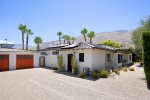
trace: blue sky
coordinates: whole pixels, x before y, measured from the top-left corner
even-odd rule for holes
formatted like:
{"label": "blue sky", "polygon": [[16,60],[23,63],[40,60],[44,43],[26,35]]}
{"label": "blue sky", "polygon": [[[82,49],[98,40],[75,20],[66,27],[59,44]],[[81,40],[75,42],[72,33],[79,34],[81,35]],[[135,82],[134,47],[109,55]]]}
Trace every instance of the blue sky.
{"label": "blue sky", "polygon": [[132,30],[139,26],[139,22],[141,19],[145,19],[149,14],[150,16],[150,0],[0,0],[0,40],[4,40],[6,38],[10,41],[11,41],[15,43],[21,43],[21,32],[17,29],[19,24],[24,24],[33,31],[34,35],[30,36],[30,44],[34,44],[33,39],[37,36],[38,36],[42,37],[43,41],[43,42],[57,40],[58,38],[56,34],[56,32],[61,31],[65,34],[67,34],[73,36],[79,36],[80,34],[80,30],[85,27],[90,30],[92,30],[96,32],[97,33],[106,31],[125,30]]}

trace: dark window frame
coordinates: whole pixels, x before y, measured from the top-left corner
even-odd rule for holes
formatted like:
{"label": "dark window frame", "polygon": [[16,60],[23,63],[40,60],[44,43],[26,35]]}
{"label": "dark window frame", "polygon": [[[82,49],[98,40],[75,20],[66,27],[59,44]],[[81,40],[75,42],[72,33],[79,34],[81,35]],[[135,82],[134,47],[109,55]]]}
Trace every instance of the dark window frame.
{"label": "dark window frame", "polygon": [[122,63],[123,59],[123,58],[122,54],[118,54],[118,63]]}
{"label": "dark window frame", "polygon": [[133,60],[132,59],[132,55],[129,55],[129,61]]}
{"label": "dark window frame", "polygon": [[106,54],[106,56],[107,62],[111,62],[111,55],[110,54]]}
{"label": "dark window frame", "polygon": [[79,62],[84,62],[84,53],[79,53]]}

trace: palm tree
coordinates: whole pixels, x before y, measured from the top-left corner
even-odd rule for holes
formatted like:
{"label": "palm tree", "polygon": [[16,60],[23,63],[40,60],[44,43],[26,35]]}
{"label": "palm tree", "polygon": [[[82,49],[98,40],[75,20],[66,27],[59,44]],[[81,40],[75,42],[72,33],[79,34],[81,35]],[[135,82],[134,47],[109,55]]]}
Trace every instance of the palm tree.
{"label": "palm tree", "polygon": [[68,35],[63,35],[64,43],[65,45],[67,38],[66,40],[67,36]]}
{"label": "palm tree", "polygon": [[24,34],[26,31],[26,25],[24,25],[20,24],[18,27],[19,30],[22,31],[22,48],[24,51]]}
{"label": "palm tree", "polygon": [[87,35],[89,37],[90,41],[91,45],[92,44],[92,40],[95,36],[95,32],[94,31],[90,31]]}
{"label": "palm tree", "polygon": [[69,44],[70,44],[71,37],[67,35],[66,40],[68,45]]}
{"label": "palm tree", "polygon": [[84,27],[81,31],[81,33],[84,37],[85,43],[86,41],[86,35],[88,32],[89,31],[85,28]]}
{"label": "palm tree", "polygon": [[59,36],[59,42],[61,46],[61,37],[63,33],[61,32],[57,32],[57,36]]}
{"label": "palm tree", "polygon": [[35,43],[36,45],[37,43],[37,50],[39,50],[39,46],[42,42],[42,41],[41,37],[35,37],[34,41]]}
{"label": "palm tree", "polygon": [[32,29],[26,29],[26,50],[28,50],[28,47],[29,35],[33,35],[32,31],[30,30]]}
{"label": "palm tree", "polygon": [[75,37],[71,37],[72,43],[73,44],[76,39]]}

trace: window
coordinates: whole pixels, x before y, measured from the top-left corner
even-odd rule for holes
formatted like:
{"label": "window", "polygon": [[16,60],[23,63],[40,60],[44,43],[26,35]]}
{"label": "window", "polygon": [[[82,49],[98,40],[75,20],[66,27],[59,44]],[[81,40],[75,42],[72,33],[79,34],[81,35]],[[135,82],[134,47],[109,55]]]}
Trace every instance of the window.
{"label": "window", "polygon": [[129,56],[129,60],[131,61],[132,60],[132,56],[130,54]]}
{"label": "window", "polygon": [[111,61],[111,57],[110,54],[106,54],[107,62],[110,62]]}
{"label": "window", "polygon": [[79,62],[84,62],[84,53],[79,53]]}
{"label": "window", "polygon": [[118,63],[121,63],[123,59],[122,55],[120,54],[118,54]]}
{"label": "window", "polygon": [[46,52],[41,52],[41,55],[47,55]]}
{"label": "window", "polygon": [[59,51],[54,51],[53,50],[52,55],[59,55]]}

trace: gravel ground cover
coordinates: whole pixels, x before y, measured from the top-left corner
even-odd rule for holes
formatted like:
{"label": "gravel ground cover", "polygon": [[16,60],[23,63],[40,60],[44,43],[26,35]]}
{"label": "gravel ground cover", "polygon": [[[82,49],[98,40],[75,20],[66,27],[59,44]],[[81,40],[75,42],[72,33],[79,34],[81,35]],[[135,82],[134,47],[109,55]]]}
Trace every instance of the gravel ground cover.
{"label": "gravel ground cover", "polygon": [[143,70],[140,69],[142,68],[136,67],[137,65],[138,64],[134,65],[135,71],[121,72],[119,76],[112,77],[105,79],[91,80],[83,79],[62,74],[56,73],[52,70],[40,68],[22,70],[18,70],[5,72],[0,72],[0,100],[150,100],[150,91],[147,87]]}

